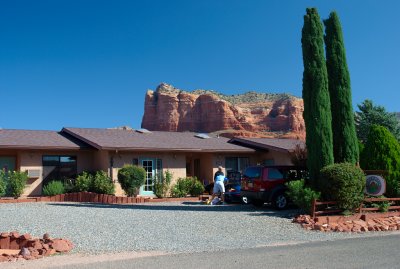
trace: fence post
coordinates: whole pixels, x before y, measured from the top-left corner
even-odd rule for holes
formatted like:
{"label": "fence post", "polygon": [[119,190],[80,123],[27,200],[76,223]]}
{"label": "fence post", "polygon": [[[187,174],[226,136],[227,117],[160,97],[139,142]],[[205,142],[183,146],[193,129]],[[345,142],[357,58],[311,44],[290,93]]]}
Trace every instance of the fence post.
{"label": "fence post", "polygon": [[314,199],[312,201],[311,211],[311,215],[314,220],[315,217],[316,205],[316,201],[318,200]]}

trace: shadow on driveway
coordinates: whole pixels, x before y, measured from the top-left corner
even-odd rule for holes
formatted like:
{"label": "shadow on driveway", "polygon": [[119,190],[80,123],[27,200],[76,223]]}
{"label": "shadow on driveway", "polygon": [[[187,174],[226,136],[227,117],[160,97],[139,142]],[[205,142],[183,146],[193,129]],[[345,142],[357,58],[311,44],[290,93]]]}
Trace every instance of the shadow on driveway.
{"label": "shadow on driveway", "polygon": [[224,205],[217,205],[215,206],[205,205],[198,202],[183,202],[180,204],[170,204],[170,205],[150,203],[142,204],[109,204],[87,203],[46,203],[50,206],[63,207],[80,207],[106,209],[106,208],[115,209],[145,210],[168,211],[183,211],[206,212],[249,212],[249,216],[269,216],[285,218],[291,218],[298,214],[298,209],[293,209],[278,211],[274,210],[267,206],[261,207],[255,207],[251,205],[234,204]]}

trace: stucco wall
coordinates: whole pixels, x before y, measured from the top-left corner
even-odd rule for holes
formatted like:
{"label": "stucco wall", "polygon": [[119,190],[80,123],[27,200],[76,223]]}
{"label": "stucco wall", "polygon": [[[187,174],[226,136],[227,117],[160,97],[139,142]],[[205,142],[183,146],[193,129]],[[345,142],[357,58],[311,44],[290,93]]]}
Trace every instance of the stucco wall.
{"label": "stucco wall", "polygon": [[18,162],[20,171],[35,170],[39,171],[39,178],[32,178],[28,180],[28,183],[24,191],[23,196],[32,196],[41,195],[42,191],[42,184],[43,180],[54,168],[42,166],[42,155],[71,155],[77,157],[77,173],[81,173],[83,171],[89,171],[93,169],[92,157],[92,153],[88,151],[61,151],[57,152],[53,151],[22,151],[17,154],[18,156]]}
{"label": "stucco wall", "polygon": [[263,165],[265,160],[272,160],[275,162],[272,164],[277,165],[292,165],[291,159],[289,153],[277,151],[272,151],[272,150],[267,153],[262,154],[260,157],[259,163],[262,165],[262,163]]}
{"label": "stucco wall", "polygon": [[175,184],[176,180],[181,177],[186,177],[186,158],[185,154],[179,153],[143,153],[139,152],[127,153],[121,152],[123,153],[110,153],[114,160],[113,170],[112,173],[112,177],[117,186],[116,191],[116,195],[124,195],[124,193],[118,182],[118,170],[126,164],[133,164],[133,159],[154,158],[161,159],[162,161],[163,171],[169,170],[172,174],[172,180],[171,185]]}

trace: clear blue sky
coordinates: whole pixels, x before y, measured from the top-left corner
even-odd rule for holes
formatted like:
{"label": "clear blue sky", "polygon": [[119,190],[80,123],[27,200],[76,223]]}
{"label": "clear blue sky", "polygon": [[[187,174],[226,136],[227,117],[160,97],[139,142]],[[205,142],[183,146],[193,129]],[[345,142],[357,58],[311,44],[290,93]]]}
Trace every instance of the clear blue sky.
{"label": "clear blue sky", "polygon": [[327,18],[330,11],[337,10],[342,23],[352,84],[354,106],[368,98],[392,111],[400,111],[397,105],[400,99],[400,31],[399,22],[400,0],[382,1],[303,1],[299,0],[285,1],[253,0],[249,1],[221,0],[200,0],[162,1],[150,0],[132,1],[70,0],[26,1],[15,0],[0,2],[0,87],[1,99],[0,128],[59,130],[64,126],[75,127],[110,127],[129,125],[135,128],[140,127],[144,105],[144,97],[147,89],[155,89],[160,82],[166,82],[184,90],[207,89],[219,91],[225,94],[237,94],[252,90],[262,92],[289,93],[301,97],[303,66],[301,48],[301,30],[306,7],[317,7],[321,18]]}

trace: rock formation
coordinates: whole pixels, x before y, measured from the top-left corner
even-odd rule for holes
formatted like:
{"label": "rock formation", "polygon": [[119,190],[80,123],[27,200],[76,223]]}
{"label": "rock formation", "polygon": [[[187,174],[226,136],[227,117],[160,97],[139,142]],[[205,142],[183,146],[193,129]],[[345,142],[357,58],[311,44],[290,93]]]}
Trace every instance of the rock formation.
{"label": "rock formation", "polygon": [[303,100],[287,94],[271,94],[251,92],[238,95],[224,95],[213,91],[197,90],[190,92],[177,89],[170,85],[163,83],[157,87],[156,91],[148,90],[146,94],[144,114],[142,121],[142,128],[154,131],[186,131],[212,133],[217,132],[222,135],[229,136],[266,137],[287,137],[305,139],[305,127],[303,117]]}

